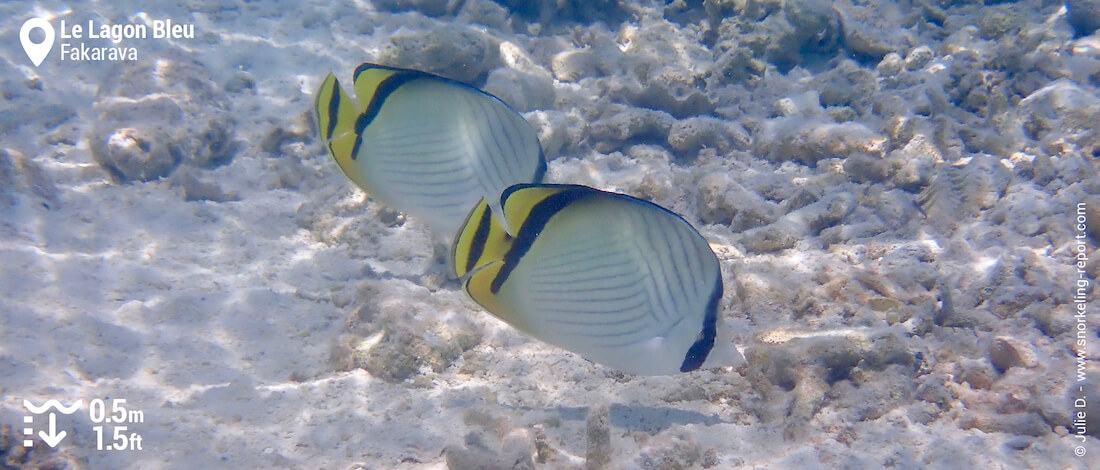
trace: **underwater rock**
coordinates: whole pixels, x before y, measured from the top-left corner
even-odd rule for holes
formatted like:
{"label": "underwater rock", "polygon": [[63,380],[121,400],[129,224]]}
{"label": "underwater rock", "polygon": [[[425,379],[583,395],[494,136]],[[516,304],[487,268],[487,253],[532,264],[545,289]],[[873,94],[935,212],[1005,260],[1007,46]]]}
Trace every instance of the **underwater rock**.
{"label": "underwater rock", "polygon": [[875,60],[880,60],[887,54],[895,51],[897,48],[888,44],[879,37],[874,35],[876,32],[868,31],[862,28],[855,26],[845,26],[844,33],[844,44],[851,51]]}
{"label": "underwater rock", "polygon": [[[907,341],[895,334],[887,334],[872,341],[870,347],[864,355],[860,364],[861,369],[878,370],[889,368],[895,365],[913,368],[917,361],[913,352]],[[878,280],[878,278],[867,276],[871,279]]]}
{"label": "underwater rock", "polygon": [[453,338],[442,332],[427,336],[419,332],[391,329],[380,331],[381,338],[373,336],[352,345],[352,366],[363,368],[375,376],[392,383],[402,382],[420,373],[422,368],[426,367],[437,374],[455,362],[463,352],[480,342],[480,337],[464,335],[465,339]]}
{"label": "underwater rock", "polygon": [[[918,223],[920,215],[917,205],[912,194],[899,189],[885,191],[878,195],[877,200],[869,207],[879,219],[891,229],[898,230],[908,225]],[[928,262],[927,259],[914,260],[915,256],[910,254],[906,264],[914,261],[921,262]],[[912,277],[903,277],[909,282],[915,283],[920,282]],[[896,311],[896,308],[889,308],[890,311]]]}
{"label": "underwater rock", "polygon": [[223,89],[228,93],[234,94],[245,93],[256,94],[256,85],[255,80],[249,72],[242,70],[237,70],[223,85]]}
{"label": "underwater rock", "polygon": [[1067,0],[1065,3],[1067,9],[1066,16],[1068,21],[1078,36],[1088,36],[1100,28],[1100,0]]}
{"label": "underwater rock", "polygon": [[1026,24],[1026,16],[1016,11],[1015,5],[1000,5],[992,7],[987,7],[982,9],[978,23],[978,31],[980,38],[988,40],[996,40],[1001,38],[1002,36],[1018,34],[1023,26]]}
{"label": "underwater rock", "polygon": [[[747,369],[746,373],[750,383],[757,394],[761,396],[761,400],[745,403],[751,413],[764,422],[773,422],[786,419],[789,414],[791,399],[790,392],[794,390],[801,373],[805,373],[807,369],[799,366],[807,360],[799,354],[807,349],[804,344],[789,342],[785,344],[766,343],[746,350]],[[798,350],[792,351],[790,346],[794,344]]]}
{"label": "underwater rock", "polygon": [[667,22],[647,19],[638,26],[624,26],[617,35],[599,34],[589,39],[582,38],[581,44],[588,45],[599,60],[598,64],[604,76],[598,82],[599,92],[614,101],[648,109],[665,111],[679,119],[713,113],[716,109],[718,96],[708,89],[707,77],[713,75],[701,64],[711,64],[715,58],[713,52]]}
{"label": "underwater rock", "polygon": [[1033,347],[1025,342],[1008,336],[997,336],[993,341],[990,347],[990,360],[1000,371],[1005,371],[1013,367],[1033,368],[1039,365],[1038,359]]}
{"label": "underwater rock", "polygon": [[486,469],[497,470],[535,470],[533,457],[536,453],[536,437],[525,428],[516,428],[509,430],[513,426],[508,419],[485,410],[474,408],[468,408],[463,417],[463,422],[472,428],[464,437],[462,444],[453,444],[443,449],[448,469],[458,469],[479,470]]}
{"label": "underwater rock", "polygon": [[555,78],[563,82],[576,82],[583,78],[599,76],[599,59],[593,51],[589,49],[565,50],[557,54],[551,59],[551,69]]}
{"label": "underwater rock", "polygon": [[[803,429],[823,409],[829,409],[829,416],[839,412],[852,416],[845,421],[874,420],[897,408],[912,402],[915,372],[913,355],[905,341],[897,335],[890,334],[869,343],[869,337],[855,332],[841,336],[799,337],[777,330],[760,338],[766,345],[749,350],[749,377],[759,376],[751,382],[759,387],[766,400],[783,408],[786,414],[761,416],[761,420],[782,419],[789,421],[784,431],[785,437],[796,438],[804,433]],[[761,386],[761,379],[765,379],[775,387]]]}
{"label": "underwater rock", "polygon": [[918,423],[923,425],[927,425],[933,422],[940,417],[944,410],[937,406],[926,402],[917,402],[906,406],[906,417],[913,422]]}
{"label": "underwater rock", "polygon": [[965,412],[959,419],[959,427],[963,429],[975,429],[987,433],[1007,433],[1038,437],[1046,435],[1051,433],[1050,427],[1038,413],[995,414],[974,412]]}
{"label": "underwater rock", "polygon": [[622,0],[494,0],[494,2],[504,6],[527,21],[543,25],[549,25],[559,21],[563,22],[576,21],[583,23],[602,21],[613,24],[626,18],[631,12],[631,2]]}
{"label": "underwater rock", "polygon": [[121,182],[152,180],[169,175],[181,164],[202,168],[207,168],[224,164],[231,160],[236,150],[234,142],[235,127],[228,98],[212,79],[204,66],[192,60],[159,58],[154,61],[120,65],[121,71],[111,75],[98,89],[95,108],[99,115],[91,129],[89,137],[93,158]]}
{"label": "underwater rock", "polygon": [[1048,200],[1049,194],[1036,188],[1032,185],[1014,184],[1009,187],[1007,193],[1004,197],[990,213],[989,220],[996,224],[1006,226],[1023,236],[1030,237],[1038,235],[1044,230],[1045,226],[1042,216],[1054,212]]}
{"label": "underwater rock", "polygon": [[553,106],[554,101],[553,80],[548,76],[526,73],[514,69],[501,67],[494,70],[490,73],[483,88],[485,92],[492,94],[503,101],[516,111],[521,113],[540,109],[547,109]]}
{"label": "underwater rock", "polygon": [[307,144],[313,141],[314,135],[313,127],[315,126],[311,112],[307,111],[287,120],[280,125],[275,125],[259,142],[260,149],[275,157],[289,156],[294,157],[293,152],[288,152],[286,147],[296,144]]}
{"label": "underwater rock", "polygon": [[797,230],[792,229],[786,225],[771,224],[767,226],[757,228],[744,233],[742,237],[742,242],[749,251],[757,253],[765,253],[778,251],[786,249],[793,248],[797,242],[801,240]]}
{"label": "underwater rock", "polygon": [[530,113],[525,116],[536,132],[543,149],[543,155],[547,161],[552,161],[581,140],[581,136],[587,131],[587,124],[581,120],[560,111],[551,110],[549,111],[538,111]]}
{"label": "underwater rock", "polygon": [[418,11],[427,16],[434,17],[452,13],[461,2],[456,2],[453,0],[374,0],[373,5],[379,9],[393,12]]}
{"label": "underwater rock", "polygon": [[864,182],[879,183],[891,177],[893,169],[887,161],[880,157],[868,155],[860,153],[856,153],[845,159],[843,166],[844,171],[856,182]]}
{"label": "underwater rock", "polygon": [[1071,55],[1068,59],[1066,64],[1073,80],[1078,83],[1100,83],[1100,36],[1094,35],[1078,39],[1072,42],[1070,49]]}
{"label": "underwater rock", "polygon": [[817,90],[808,90],[801,93],[794,94],[777,100],[773,105],[772,114],[777,117],[825,118],[826,112],[820,102],[820,97]]}
{"label": "underwater rock", "polygon": [[0,206],[7,206],[14,203],[14,198],[12,193],[16,183],[17,179],[15,164],[15,158],[22,158],[22,155],[9,149],[0,149]]}
{"label": "underwater rock", "polygon": [[929,46],[921,45],[911,50],[905,57],[905,69],[911,71],[915,71],[923,68],[935,58],[935,54]]}
{"label": "underwater rock", "polygon": [[697,212],[701,221],[708,224],[729,224],[737,210],[736,206],[727,202],[726,193],[731,185],[736,184],[726,173],[712,173],[701,178],[697,184]]}
{"label": "underwater rock", "polygon": [[1095,129],[1096,122],[1100,121],[1100,99],[1093,93],[1085,90],[1068,79],[1059,79],[1036,91],[1020,101],[1018,111],[1021,120],[1024,124],[1024,129],[1028,136],[1038,140],[1050,135],[1059,136],[1069,133],[1085,132]]}
{"label": "underwater rock", "polygon": [[915,388],[910,368],[900,365],[893,365],[882,371],[868,376],[838,381],[829,389],[828,398],[831,406],[851,413],[860,421],[876,420],[893,410],[911,402]]}
{"label": "underwater rock", "polygon": [[24,469],[53,470],[79,470],[83,468],[88,468],[88,457],[79,458],[71,454],[67,445],[55,448],[47,446],[44,442],[36,439],[32,447],[24,447],[24,434],[13,429],[11,425],[5,424],[0,429],[0,468],[5,470]]}
{"label": "underwater rock", "polygon": [[589,131],[589,123],[575,114],[569,114],[559,111],[536,111],[525,116],[535,129],[542,147],[545,159],[549,161],[575,149]]}
{"label": "underwater rock", "polygon": [[475,84],[486,74],[500,65],[499,49],[490,36],[473,28],[449,24],[424,34],[410,31],[402,31],[390,37],[389,43],[385,45],[379,55],[379,63],[391,66],[416,69],[429,72],[469,84]]}
{"label": "underwater rock", "polygon": [[1004,167],[996,157],[976,153],[970,160],[961,166],[944,164],[937,168],[931,183],[920,194],[918,200],[928,222],[948,234],[953,233],[960,224],[979,214],[981,210],[992,208],[1004,194],[1013,176],[1010,170]]}
{"label": "underwater rock", "polygon": [[666,143],[669,131],[676,120],[668,113],[646,109],[632,109],[617,113],[611,116],[597,121],[590,126],[590,138],[594,140],[598,151],[607,151],[614,150],[618,145],[628,141],[635,142]]}
{"label": "underwater rock", "polygon": [[222,202],[240,200],[240,196],[235,192],[227,192],[222,189],[220,185],[215,182],[197,175],[195,171],[184,169],[172,175],[173,184],[177,184],[184,190],[184,201],[201,201]]}
{"label": "underwater rock", "polygon": [[893,174],[893,183],[898,187],[911,192],[916,192],[930,183],[935,167],[943,162],[943,158],[938,148],[924,134],[918,134],[908,141],[904,147],[891,151],[886,159],[895,170]]}
{"label": "underwater rock", "polygon": [[719,84],[727,85],[738,83],[752,83],[763,78],[766,71],[766,64],[754,57],[751,49],[744,47],[734,47],[720,55],[708,72],[708,76],[716,76]]}
{"label": "underwater rock", "polygon": [[1089,378],[1078,384],[1080,388],[1077,391],[1070,388],[1066,390],[1065,402],[1061,405],[1067,409],[1078,399],[1083,399],[1085,403],[1083,408],[1075,411],[1083,411],[1086,416],[1084,429],[1080,429],[1074,428],[1074,432],[1082,432],[1087,435],[1094,436],[1100,436],[1100,380],[1095,379],[1095,373],[1099,371],[1095,368],[1090,371]]}
{"label": "underwater rock", "polygon": [[453,446],[443,449],[448,470],[535,470],[535,465],[529,456],[524,460],[514,461],[508,457],[500,455],[487,449]]}
{"label": "underwater rock", "polygon": [[948,379],[946,375],[933,373],[923,376],[918,379],[915,397],[921,400],[945,409],[950,409],[952,404],[957,398],[952,390],[946,386]]}
{"label": "underwater rock", "polygon": [[[696,1],[690,2],[683,0],[673,0],[665,2],[666,4],[662,10],[662,16],[664,19],[682,26],[700,22],[705,18],[710,19],[714,19],[709,10],[713,9],[716,2],[706,2]],[[701,5],[706,8],[700,8]]]}
{"label": "underwater rock", "polygon": [[631,178],[623,182],[623,192],[652,202],[667,201],[679,192],[674,183],[675,177],[674,170],[668,164],[675,159],[665,148],[651,145],[634,145],[626,148],[626,156],[634,160],[635,166],[639,171]]}
{"label": "underwater rock", "polygon": [[716,110],[716,103],[704,93],[705,81],[702,76],[682,67],[676,66],[661,66],[657,64],[648,64],[634,68],[648,71],[635,79],[623,80],[616,79],[607,81],[607,94],[610,98],[639,107],[668,112],[678,119],[709,114]]}
{"label": "underwater rock", "polygon": [[811,56],[830,56],[838,50],[842,34],[839,14],[829,3],[819,0],[795,0],[784,3],[782,11],[789,28],[782,32],[768,44],[766,54],[768,60],[784,73]]}
{"label": "underwater rock", "polygon": [[611,445],[609,408],[605,405],[597,405],[590,408],[586,423],[586,435],[585,466],[586,470],[597,470],[607,468],[611,461],[612,450]]}
{"label": "underwater rock", "polygon": [[781,220],[789,221],[804,228],[804,233],[815,234],[826,228],[836,225],[854,210],[858,205],[857,198],[851,193],[845,191],[829,195],[814,203],[803,207],[784,216]]}
{"label": "underwater rock", "polygon": [[534,442],[536,458],[536,462],[540,464],[555,463],[562,458],[562,454],[551,445],[545,431],[545,426],[542,424],[537,424],[533,426]]}
{"label": "underwater rock", "polygon": [[857,153],[873,155],[881,155],[888,139],[857,122],[828,123],[796,116],[789,116],[767,120],[760,131],[754,146],[757,153],[766,155],[769,160],[778,161],[794,160],[810,166],[814,165],[820,160],[828,158],[846,158]]}
{"label": "underwater rock", "polygon": [[673,435],[660,435],[650,439],[633,462],[636,467],[642,470],[685,470],[691,468],[702,459],[703,450],[699,443],[691,436],[685,433]]}
{"label": "underwater rock", "polygon": [[176,143],[166,132],[160,129],[147,129],[121,128],[105,136],[107,141],[99,143],[100,138],[92,146],[94,158],[121,181],[148,181],[169,175],[182,162],[183,152]]}
{"label": "underwater rock", "polygon": [[500,59],[504,66],[491,71],[483,90],[498,97],[517,111],[524,112],[540,109],[547,109],[553,107],[555,96],[552,75],[540,65],[521,47],[510,42],[500,42],[499,51]]}
{"label": "underwater rock", "polygon": [[997,378],[997,373],[990,362],[984,358],[977,360],[966,358],[961,358],[956,361],[954,374],[957,382],[969,384],[972,389],[979,390],[987,390],[992,388],[994,380]]}
{"label": "underwater rock", "polygon": [[749,251],[759,253],[773,252],[794,247],[797,242],[811,235],[816,235],[824,229],[837,224],[855,209],[857,202],[853,193],[841,192],[829,196],[785,215],[775,222],[769,225],[748,230],[742,234],[741,241]]}
{"label": "underwater rock", "polygon": [[[878,18],[881,14],[876,11],[864,11],[870,8],[881,8],[878,5],[866,8],[856,7],[847,3],[838,3],[834,7],[839,19],[843,45],[851,52],[875,60],[879,60],[889,53],[896,51],[900,48],[887,42],[893,32],[885,30],[886,26],[881,26],[856,19]],[[895,26],[892,31],[897,31]]]}
{"label": "underwater rock", "polygon": [[825,107],[848,106],[861,113],[870,107],[870,101],[875,95],[878,88],[877,78],[874,73],[851,60],[843,60],[827,72],[818,75],[814,78],[815,88],[819,90],[818,97],[820,105]]}
{"label": "underwater rock", "polygon": [[778,211],[777,204],[765,200],[762,196],[745,188],[730,177],[726,172],[705,174],[697,183],[696,207],[700,220],[709,224],[724,224],[729,226],[732,231],[739,232],[769,224],[775,221]]}
{"label": "underwater rock", "polygon": [[750,139],[747,133],[730,122],[710,117],[695,117],[677,121],[670,127],[667,139],[668,145],[682,158],[694,158],[702,149],[714,149],[718,155],[726,155],[729,151],[734,149],[743,150],[748,148]]}
{"label": "underwater rock", "polygon": [[508,464],[510,469],[526,469],[535,470],[533,458],[537,453],[534,434],[526,429],[518,428],[507,433],[502,440],[501,445],[501,457]]}
{"label": "underwater rock", "polygon": [[889,52],[883,56],[876,66],[876,70],[881,76],[888,77],[893,77],[902,71],[905,66],[903,59],[897,52]]}
{"label": "underwater rock", "polygon": [[[1067,400],[1066,387],[1062,387],[1058,390],[1053,390],[1053,387],[1042,387],[1036,391],[1035,407],[1040,415],[1050,426],[1055,427],[1060,426],[1067,429],[1071,428],[1073,418],[1071,414],[1072,407],[1072,398]],[[1073,394],[1069,395],[1074,397],[1078,394]]]}
{"label": "underwater rock", "polygon": [[784,435],[792,437],[803,435],[801,430],[821,408],[825,401],[829,386],[825,381],[826,377],[825,368],[817,364],[800,364],[795,367],[793,372],[794,380],[794,387],[791,391],[793,396],[788,411],[787,419],[790,421],[784,431]]}
{"label": "underwater rock", "polygon": [[485,449],[476,448],[472,449],[466,447],[456,446],[450,446],[444,449],[444,455],[448,470],[455,470],[508,469],[506,463],[501,460],[499,456]]}
{"label": "underwater rock", "polygon": [[537,62],[535,58],[531,56],[525,48],[510,41],[501,41],[498,50],[500,59],[504,66],[528,74],[537,75],[549,78],[551,75],[550,71]]}
{"label": "underwater rock", "polygon": [[966,119],[957,129],[964,146],[965,151],[969,153],[980,153],[992,155],[1010,155],[1022,149],[1022,134],[993,128],[983,128],[980,119]]}
{"label": "underwater rock", "polygon": [[392,383],[400,383],[424,373],[439,373],[456,362],[462,354],[482,342],[481,331],[466,319],[448,319],[444,321],[432,321],[415,314],[418,309],[424,308],[420,296],[427,295],[427,291],[419,289],[394,297],[387,297],[379,294],[381,286],[369,283],[360,288],[357,296],[365,299],[365,303],[351,312],[345,322],[347,330],[340,338],[340,343],[335,350],[334,362],[346,369],[363,368],[376,377]]}

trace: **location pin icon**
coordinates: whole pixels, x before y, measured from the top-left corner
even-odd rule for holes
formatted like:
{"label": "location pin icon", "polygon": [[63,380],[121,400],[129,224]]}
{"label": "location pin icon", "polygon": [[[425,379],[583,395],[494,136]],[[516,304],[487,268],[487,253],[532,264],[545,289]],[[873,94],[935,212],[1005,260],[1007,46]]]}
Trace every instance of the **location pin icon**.
{"label": "location pin icon", "polygon": [[[40,65],[52,48],[55,36],[55,32],[52,26],[47,20],[38,17],[27,20],[22,26],[20,32],[20,40],[25,52],[36,67]],[[45,34],[45,38],[43,42],[39,43],[32,42],[30,38],[30,32],[36,28],[41,28]]]}

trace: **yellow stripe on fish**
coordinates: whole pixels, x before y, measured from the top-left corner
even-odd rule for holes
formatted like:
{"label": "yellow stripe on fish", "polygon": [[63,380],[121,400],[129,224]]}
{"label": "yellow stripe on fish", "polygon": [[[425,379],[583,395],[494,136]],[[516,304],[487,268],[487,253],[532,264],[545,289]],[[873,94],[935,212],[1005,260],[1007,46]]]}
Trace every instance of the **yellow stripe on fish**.
{"label": "yellow stripe on fish", "polygon": [[468,85],[425,72],[366,63],[356,69],[352,81],[358,104],[343,90],[335,76],[330,73],[318,90],[315,106],[319,134],[329,152],[348,178],[380,202],[428,223],[441,233],[452,234],[462,225],[464,216],[480,199],[490,201],[489,208],[499,214],[499,194],[512,184],[540,182],[547,167],[535,131],[525,119],[496,97]]}
{"label": "yellow stripe on fish", "polygon": [[505,190],[500,198],[505,220],[516,232],[510,237],[486,203],[479,203],[470,213],[454,241],[452,260],[456,276],[465,276],[464,289],[471,298],[495,316],[537,339],[573,351],[588,359],[627,372],[654,376],[736,363],[741,355],[729,344],[716,344],[718,306],[723,290],[718,260],[703,237],[685,220],[660,206],[628,196],[575,185],[518,184]]}

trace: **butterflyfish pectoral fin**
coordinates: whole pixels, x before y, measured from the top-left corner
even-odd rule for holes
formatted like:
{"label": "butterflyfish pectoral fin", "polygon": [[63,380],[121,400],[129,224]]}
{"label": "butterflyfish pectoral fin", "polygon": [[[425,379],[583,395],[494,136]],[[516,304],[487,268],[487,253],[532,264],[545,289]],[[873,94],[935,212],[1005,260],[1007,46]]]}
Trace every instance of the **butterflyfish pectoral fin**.
{"label": "butterflyfish pectoral fin", "polygon": [[471,299],[498,318],[517,327],[517,318],[511,316],[508,309],[502,308],[498,301],[498,296],[490,291],[492,282],[503,265],[502,261],[495,261],[485,265],[480,266],[464,281],[464,289]]}

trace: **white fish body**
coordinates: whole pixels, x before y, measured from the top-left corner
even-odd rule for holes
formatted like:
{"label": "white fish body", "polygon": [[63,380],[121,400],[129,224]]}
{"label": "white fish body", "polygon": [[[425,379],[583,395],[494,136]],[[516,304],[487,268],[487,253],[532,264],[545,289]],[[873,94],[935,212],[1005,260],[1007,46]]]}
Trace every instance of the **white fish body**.
{"label": "white fish body", "polygon": [[740,356],[731,344],[717,344],[718,305],[723,291],[718,261],[705,239],[680,217],[656,205],[624,195],[571,185],[517,185],[506,190],[500,199],[504,214],[517,233],[514,238],[507,235],[484,203],[475,208],[456,238],[452,256],[457,276],[467,275],[464,288],[474,301],[514,327],[545,342],[573,351],[592,361],[627,372],[645,375],[662,375],[739,362]]}
{"label": "white fish body", "polygon": [[470,208],[482,199],[497,201],[502,190],[514,184],[540,182],[546,168],[540,144],[534,131],[525,119],[497,98],[467,85],[421,71],[364,64],[356,69],[354,83],[358,104],[342,89],[334,75],[330,74],[319,89],[315,106],[319,131],[327,149],[347,176],[370,195],[393,209],[404,212],[429,224],[440,233],[449,235],[456,231]]}

